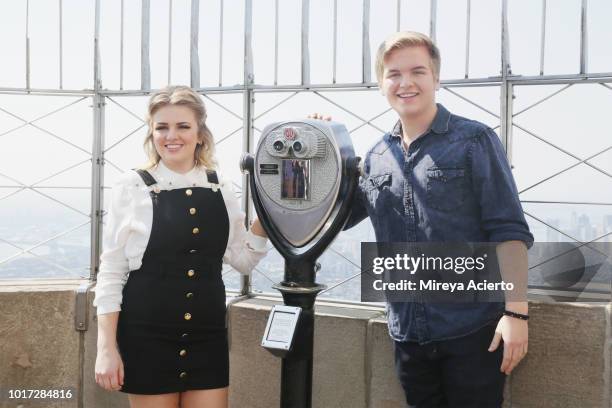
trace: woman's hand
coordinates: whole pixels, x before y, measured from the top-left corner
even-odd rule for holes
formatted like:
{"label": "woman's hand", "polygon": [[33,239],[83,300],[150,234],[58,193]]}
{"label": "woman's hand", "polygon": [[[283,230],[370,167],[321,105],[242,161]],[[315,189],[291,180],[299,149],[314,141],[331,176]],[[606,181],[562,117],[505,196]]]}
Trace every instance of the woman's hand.
{"label": "woman's hand", "polygon": [[267,239],[267,235],[260,222],[259,219],[255,219],[251,226],[251,230],[254,234]]}
{"label": "woman's hand", "polygon": [[124,368],[122,360],[118,350],[116,346],[98,348],[98,352],[95,365],[95,381],[103,388],[110,391],[118,391],[123,386],[124,376]]}

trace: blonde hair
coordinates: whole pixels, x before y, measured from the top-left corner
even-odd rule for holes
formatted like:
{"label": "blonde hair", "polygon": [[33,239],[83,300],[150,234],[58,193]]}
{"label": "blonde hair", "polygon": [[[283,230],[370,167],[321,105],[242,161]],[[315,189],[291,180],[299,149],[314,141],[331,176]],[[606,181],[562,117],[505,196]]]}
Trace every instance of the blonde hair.
{"label": "blonde hair", "polygon": [[441,61],[440,53],[438,48],[432,40],[426,35],[418,32],[410,31],[403,31],[394,33],[385,39],[378,48],[375,64],[375,68],[378,82],[380,87],[383,77],[385,60],[392,51],[408,47],[415,47],[422,46],[426,48],[430,56],[431,62],[431,68],[435,79],[439,80]]}
{"label": "blonde hair", "polygon": [[185,86],[169,86],[152,95],[149,101],[146,121],[148,125],[148,129],[146,137],[144,141],[144,149],[150,161],[143,168],[148,169],[158,164],[161,158],[155,147],[153,140],[153,115],[161,108],[165,106],[172,105],[185,106],[192,110],[195,116],[198,129],[198,143],[195,150],[194,156],[196,167],[201,165],[207,168],[216,168],[216,161],[214,157],[214,140],[211,132],[205,123],[207,116],[205,105],[199,95],[189,87]]}

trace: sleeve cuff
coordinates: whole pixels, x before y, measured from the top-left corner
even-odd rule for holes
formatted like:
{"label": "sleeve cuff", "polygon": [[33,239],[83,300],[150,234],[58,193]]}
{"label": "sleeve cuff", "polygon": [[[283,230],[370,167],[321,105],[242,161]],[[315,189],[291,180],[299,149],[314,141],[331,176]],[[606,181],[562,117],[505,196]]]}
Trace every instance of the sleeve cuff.
{"label": "sleeve cuff", "polygon": [[108,304],[106,305],[98,305],[96,309],[96,315],[101,315],[121,311],[121,307],[120,305],[112,304]]}
{"label": "sleeve cuff", "polygon": [[526,233],[513,231],[513,232],[507,231],[509,232],[504,232],[493,234],[491,235],[489,240],[492,242],[497,242],[501,243],[502,242],[511,241],[515,240],[524,242],[528,250],[532,247],[534,242],[534,238],[531,233]]}
{"label": "sleeve cuff", "polygon": [[254,234],[250,229],[247,234],[247,245],[250,250],[258,252],[263,252],[267,251],[267,245],[268,239]]}

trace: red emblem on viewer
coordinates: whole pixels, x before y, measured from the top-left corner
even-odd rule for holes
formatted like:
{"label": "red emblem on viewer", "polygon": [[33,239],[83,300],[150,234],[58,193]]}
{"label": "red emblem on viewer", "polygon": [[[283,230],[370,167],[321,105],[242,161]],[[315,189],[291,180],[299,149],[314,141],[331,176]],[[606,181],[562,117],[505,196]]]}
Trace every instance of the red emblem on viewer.
{"label": "red emblem on viewer", "polygon": [[288,127],[284,129],[284,136],[286,140],[293,140],[295,139],[297,135],[297,131],[293,128],[292,127]]}

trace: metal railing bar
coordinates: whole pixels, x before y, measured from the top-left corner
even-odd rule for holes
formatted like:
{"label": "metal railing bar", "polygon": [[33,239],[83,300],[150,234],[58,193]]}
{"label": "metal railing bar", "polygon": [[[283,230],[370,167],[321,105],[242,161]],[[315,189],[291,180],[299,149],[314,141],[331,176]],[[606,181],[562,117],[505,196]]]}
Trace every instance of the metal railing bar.
{"label": "metal railing bar", "polygon": [[[23,122],[23,125],[30,125],[30,124],[40,120],[60,111],[69,107],[89,97],[85,96],[81,96],[80,98],[56,109],[46,113],[34,119],[28,121],[14,114],[7,110],[0,107],[0,111],[2,111],[11,116]],[[5,133],[0,135],[0,136],[4,135]]]}
{"label": "metal railing bar", "polygon": [[443,89],[452,94],[463,100],[476,107],[493,116],[498,119],[500,119],[500,115],[496,114],[493,112],[474,102],[468,98],[456,92],[449,88],[445,87],[443,87]]}
{"label": "metal railing bar", "polygon": [[[86,158],[88,159],[83,160],[63,169],[63,170],[57,172],[49,176],[35,182],[31,185],[33,187],[40,183],[41,183],[50,179],[66,172],[87,162],[91,162],[91,158]],[[38,188],[43,188],[41,187],[35,187]],[[86,187],[89,188],[91,187]]]}
{"label": "metal railing bar", "polygon": [[150,0],[142,0],[141,15],[141,89],[150,89],[150,77],[151,73],[150,68],[150,54],[149,50],[150,32]]}
{"label": "metal railing bar", "polygon": [[[90,190],[91,188],[90,187],[82,186],[37,186],[36,189],[73,189],[86,190]],[[15,186],[7,185],[0,185],[0,188],[18,188],[22,190],[24,190],[24,188]],[[0,198],[0,202],[2,199],[4,198]]]}
{"label": "metal railing bar", "polygon": [[543,76],[544,74],[544,67],[545,51],[546,29],[546,11],[547,9],[546,0],[542,0],[541,22],[540,51],[540,75]]}
{"label": "metal railing bar", "polygon": [[142,124],[136,128],[125,136],[120,139],[102,151],[105,153],[109,151],[113,148],[121,143],[137,132],[141,129],[146,126],[146,124]]}
{"label": "metal railing bar", "polygon": [[25,39],[26,51],[25,55],[26,61],[26,89],[30,89],[30,49],[29,26],[29,0],[26,0],[26,10]]}
{"label": "metal railing bar", "polygon": [[243,120],[242,116],[234,112],[230,109],[226,107],[220,103],[216,101],[207,95],[206,94],[202,94],[202,96],[209,100],[213,103],[232,115],[238,119],[242,121]]}
{"label": "metal railing bar", "polygon": [[167,83],[169,86],[172,82],[171,77],[171,71],[172,49],[172,44],[173,12],[173,0],[169,0],[168,21],[168,47],[167,70]]}
{"label": "metal railing bar", "polygon": [[[572,157],[577,160],[582,161],[581,158],[566,150],[552,143],[530,131],[524,128],[516,123],[513,123],[513,125],[525,132],[547,144]],[[607,176],[612,178],[612,174],[611,174],[600,168],[592,164],[587,161],[583,161],[583,163]]]}
{"label": "metal railing bar", "polygon": [[328,287],[320,292],[319,295],[329,292],[336,288],[353,279],[361,275],[362,273],[361,271],[345,279],[334,285]]}
{"label": "metal railing bar", "polygon": [[580,49],[580,73],[583,74],[587,73],[588,57],[588,0],[582,0],[581,5],[581,26]]}
{"label": "metal railing bar", "polygon": [[574,164],[566,168],[561,170],[554,174],[545,178],[530,186],[520,191],[519,190],[519,195],[545,182],[583,163],[587,161],[612,149],[612,146],[610,146],[605,149]]}
{"label": "metal railing bar", "polygon": [[[0,111],[1,111],[15,118],[24,122],[24,125],[29,125],[65,143],[91,156],[91,152],[67,140],[43,128],[16,115],[0,107]],[[20,127],[12,129],[8,132],[6,132],[0,136],[3,136],[24,126],[20,126]]]}
{"label": "metal railing bar", "polygon": [[370,0],[363,0],[362,21],[362,83],[371,83],[371,55],[369,35],[370,17]]}
{"label": "metal railing bar", "polygon": [[199,52],[198,47],[199,25],[199,0],[191,0],[191,21],[190,44],[190,80],[192,88],[200,88],[200,75]]}
{"label": "metal railing bar", "polygon": [[258,269],[259,268],[254,268],[254,271],[258,272],[260,274],[270,281],[272,284],[276,284],[278,282],[276,282],[269,277],[263,272]]}
{"label": "metal railing bar", "polygon": [[58,49],[59,55],[59,88],[62,89],[63,87],[63,0],[59,0],[58,4],[59,8],[59,51]]}
{"label": "metal railing bar", "polygon": [[120,15],[120,62],[119,66],[120,70],[120,89],[123,89],[124,65],[124,8],[125,10],[124,4],[124,0],[121,0],[120,8],[121,6]]}
{"label": "metal railing bar", "polygon": [[434,41],[432,42],[436,42],[436,37],[437,29],[436,25],[437,21],[437,0],[430,0],[430,38]]}
{"label": "metal railing bar", "polygon": [[62,237],[90,223],[91,219],[87,221],[82,223],[62,232],[55,235],[28,248],[23,248],[8,241],[0,238],[0,240],[11,246],[16,248],[20,250],[21,252],[12,255],[7,258],[0,260],[0,265],[9,261],[26,253],[29,253],[35,256],[39,257],[40,256],[31,252],[31,251],[49,242]]}
{"label": "metal railing bar", "polygon": [[584,202],[562,201],[555,201],[533,200],[521,200],[522,203],[543,204],[557,204],[580,205],[589,205],[608,206],[612,206],[612,203],[600,202]]}
{"label": "metal railing bar", "polygon": [[400,31],[401,15],[401,0],[396,0],[396,31]]}
{"label": "metal railing bar", "polygon": [[223,43],[224,35],[223,37],[224,17],[224,0],[219,0],[220,6],[220,20],[219,18],[220,23],[219,30],[219,63],[218,82],[218,86],[221,87],[222,85],[222,81],[223,59]]}
{"label": "metal railing bar", "polygon": [[[570,235],[556,227],[548,223],[528,212],[524,210],[524,214],[532,218],[550,228],[564,236],[576,242],[577,243],[581,244],[580,247],[585,246],[595,251],[604,256],[608,257],[609,255],[604,252],[598,250],[599,249],[588,246],[588,244],[594,242],[592,241],[586,242],[586,243]],[[595,239],[596,240],[600,239],[608,235],[612,234],[612,233],[608,233],[604,235]],[[535,266],[539,266],[539,264]]]}
{"label": "metal railing bar", "polygon": [[266,114],[273,110],[298,94],[298,92],[294,92],[294,93],[287,97],[282,100],[274,105],[272,107],[261,113],[255,117],[254,116],[254,121],[257,120]]}
{"label": "metal railing bar", "polygon": [[466,8],[467,6],[466,15],[466,45],[465,54],[466,52],[465,61],[465,72],[464,77],[467,79],[469,76],[469,69],[470,47],[470,43],[471,21],[471,0],[467,0]]}
{"label": "metal railing bar", "polygon": [[352,133],[361,128],[367,125],[370,125],[372,121],[383,115],[392,110],[392,108],[388,108],[388,109],[369,119],[368,121],[361,124],[351,130],[349,130],[349,133]]}
{"label": "metal railing bar", "polygon": [[332,54],[333,52],[332,65],[332,84],[336,84],[337,78],[337,38],[338,34],[337,13],[337,0],[334,0],[333,5],[333,47]]}
{"label": "metal railing bar", "polygon": [[115,169],[121,173],[124,173],[125,171],[115,164],[112,161],[105,157],[104,160],[104,164],[108,164],[115,168]]}
{"label": "metal railing bar", "polygon": [[[367,121],[344,107],[332,100],[321,94],[317,91],[312,92],[328,102],[353,116],[363,122],[367,122]],[[375,125],[370,123],[369,125],[376,129],[382,133],[386,133],[385,131],[379,128]]]}
{"label": "metal railing bar", "polygon": [[275,0],[274,11],[275,11],[274,24],[274,85],[278,85],[278,49],[279,27],[279,0]]}
{"label": "metal railing bar", "polygon": [[141,117],[137,115],[125,107],[110,96],[107,96],[106,98],[125,111],[138,120],[143,123],[146,123],[146,121]]}
{"label": "metal railing bar", "polygon": [[217,146],[232,136],[239,131],[243,129],[243,126],[240,127],[233,131],[229,134],[223,137],[218,141],[215,142],[215,146]]}
{"label": "metal railing bar", "polygon": [[564,87],[556,91],[542,99],[514,114],[513,113],[513,117],[515,117],[532,108],[548,100],[558,94],[569,88],[575,84],[569,84]]}
{"label": "metal railing bar", "polygon": [[301,84],[306,85],[310,84],[310,62],[309,39],[309,32],[310,26],[309,22],[310,12],[310,0],[302,0],[301,15]]}

